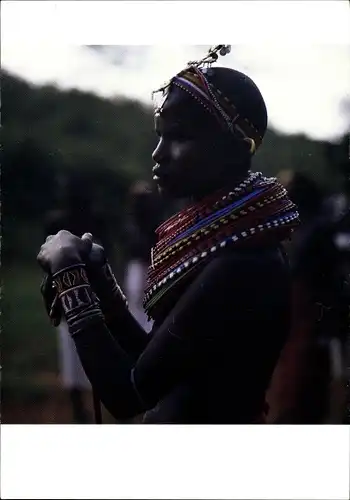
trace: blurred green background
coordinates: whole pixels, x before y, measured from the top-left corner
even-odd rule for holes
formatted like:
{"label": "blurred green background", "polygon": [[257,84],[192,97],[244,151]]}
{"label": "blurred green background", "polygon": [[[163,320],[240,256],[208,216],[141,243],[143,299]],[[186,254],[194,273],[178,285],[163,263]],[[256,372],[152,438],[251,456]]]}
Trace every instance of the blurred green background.
{"label": "blurred green background", "polygon": [[[152,154],[156,141],[153,126],[152,110],[136,102],[124,99],[105,99],[79,91],[63,91],[51,86],[34,86],[7,73],[3,73],[2,86],[2,234],[2,420],[9,423],[24,422],[29,423],[53,421],[60,423],[69,421],[59,391],[57,356],[57,338],[45,314],[39,288],[42,275],[36,263],[36,256],[43,241],[43,227],[45,214],[59,205],[65,192],[65,187],[73,183],[87,205],[105,221],[116,275],[122,280],[126,256],[123,241],[122,226],[128,189],[136,179],[151,180]],[[285,170],[302,171],[314,178],[326,194],[339,191],[342,181],[340,167],[347,144],[346,136],[337,144],[311,140],[304,136],[285,136],[270,128],[264,143],[255,160],[254,168],[273,175]]]}

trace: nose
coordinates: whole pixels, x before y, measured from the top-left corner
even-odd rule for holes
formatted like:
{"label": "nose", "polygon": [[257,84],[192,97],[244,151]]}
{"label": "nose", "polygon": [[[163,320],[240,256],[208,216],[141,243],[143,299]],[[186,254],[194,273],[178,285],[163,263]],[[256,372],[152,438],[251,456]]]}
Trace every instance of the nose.
{"label": "nose", "polygon": [[160,140],[157,146],[152,155],[153,160],[158,164],[164,163],[169,155],[169,151],[163,139],[160,139]]}

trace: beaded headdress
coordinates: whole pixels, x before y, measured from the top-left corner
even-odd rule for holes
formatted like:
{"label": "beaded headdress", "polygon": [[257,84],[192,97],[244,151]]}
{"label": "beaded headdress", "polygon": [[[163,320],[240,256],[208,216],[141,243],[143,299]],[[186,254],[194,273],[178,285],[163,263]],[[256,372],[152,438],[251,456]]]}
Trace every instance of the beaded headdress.
{"label": "beaded headdress", "polygon": [[[161,111],[171,86],[175,85],[192,96],[197,101],[211,114],[217,119],[220,125],[233,134],[237,138],[242,139],[250,144],[250,151],[253,155],[262,142],[262,137],[253,125],[244,117],[239,114],[234,103],[210,82],[210,69],[212,64],[217,61],[219,55],[224,56],[231,51],[231,45],[217,45],[210,49],[205,57],[197,61],[190,61],[185,68],[177,74],[168,82],[163,86],[152,93],[156,109],[156,113]],[[156,99],[161,95],[161,103]]]}

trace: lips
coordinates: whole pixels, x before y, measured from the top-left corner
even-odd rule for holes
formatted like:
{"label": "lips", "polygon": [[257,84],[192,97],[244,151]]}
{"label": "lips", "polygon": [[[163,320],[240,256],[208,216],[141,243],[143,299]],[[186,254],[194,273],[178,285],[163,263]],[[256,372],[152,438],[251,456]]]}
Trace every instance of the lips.
{"label": "lips", "polygon": [[153,180],[159,184],[160,184],[166,179],[166,175],[163,170],[164,169],[161,169],[159,164],[158,164],[154,166],[152,170],[153,174]]}

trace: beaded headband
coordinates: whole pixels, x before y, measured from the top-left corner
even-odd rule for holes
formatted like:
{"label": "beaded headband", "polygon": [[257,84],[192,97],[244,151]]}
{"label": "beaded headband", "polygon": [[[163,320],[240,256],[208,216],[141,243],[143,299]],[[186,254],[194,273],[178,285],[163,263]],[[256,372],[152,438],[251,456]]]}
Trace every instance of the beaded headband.
{"label": "beaded headband", "polygon": [[234,104],[218,89],[208,81],[207,77],[208,71],[212,64],[217,61],[219,55],[224,56],[231,51],[231,45],[217,45],[209,50],[207,55],[199,61],[192,61],[188,63],[186,68],[181,71],[176,75],[167,83],[159,89],[153,92],[153,99],[157,93],[162,93],[162,102],[156,108],[156,113],[160,113],[172,84],[186,92],[198,102],[211,114],[216,118],[219,124],[223,126],[236,137],[242,139],[250,144],[250,153],[253,155],[262,142],[262,138],[254,126],[246,119],[240,116]]}

